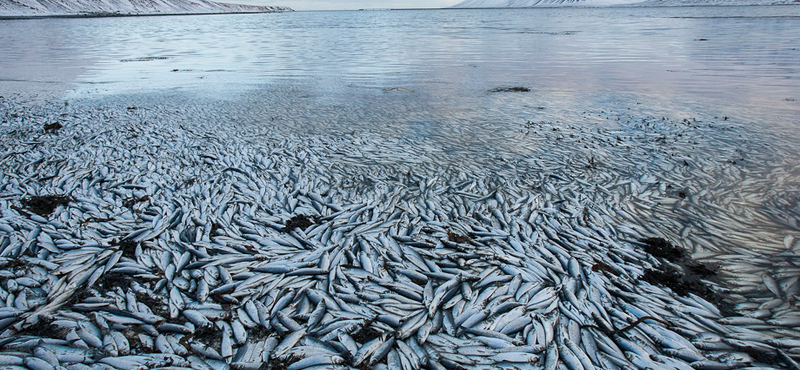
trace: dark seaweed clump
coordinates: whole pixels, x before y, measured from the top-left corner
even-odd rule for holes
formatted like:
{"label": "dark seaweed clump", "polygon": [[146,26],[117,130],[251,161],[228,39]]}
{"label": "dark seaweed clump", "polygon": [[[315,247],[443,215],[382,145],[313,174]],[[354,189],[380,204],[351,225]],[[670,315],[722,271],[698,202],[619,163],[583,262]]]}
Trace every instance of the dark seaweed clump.
{"label": "dark seaweed clump", "polygon": [[112,271],[104,274],[97,282],[98,287],[105,291],[110,291],[117,287],[125,289],[130,289],[130,284],[134,279],[129,275],[119,273]]}
{"label": "dark seaweed clump", "polygon": [[688,278],[677,269],[671,266],[667,267],[662,266],[659,270],[651,269],[647,269],[641,278],[650,284],[664,286],[669,288],[674,292],[682,296],[686,296],[690,293],[694,293],[702,296],[706,296],[712,293],[710,289],[703,283],[696,279]]}
{"label": "dark seaweed clump", "polygon": [[258,370],[287,370],[291,364],[298,361],[303,358],[291,355],[293,356],[275,358],[271,358],[266,362],[262,363]]}
{"label": "dark seaweed clump", "polygon": [[125,238],[119,241],[113,240],[111,246],[116,246],[123,252],[122,256],[130,258],[135,259],[135,252],[137,247],[139,243],[130,239]]}
{"label": "dark seaweed clump", "polygon": [[252,337],[254,340],[259,341],[267,339],[274,332],[270,329],[260,325],[258,325],[253,328],[249,329],[248,333],[248,337]]}
{"label": "dark seaweed clump", "polygon": [[494,93],[513,92],[531,92],[530,88],[519,86],[514,86],[512,87],[499,87],[489,90],[490,93]]}
{"label": "dark seaweed clump", "polygon": [[600,271],[604,271],[610,273],[614,275],[618,275],[618,274],[611,266],[607,264],[602,262],[598,262],[592,266],[592,271],[598,272]]}
{"label": "dark seaweed clump", "polygon": [[296,215],[289,219],[286,223],[284,229],[285,232],[289,232],[295,228],[300,228],[302,231],[314,224],[315,220],[305,215]]}
{"label": "dark seaweed clump", "polygon": [[381,336],[381,332],[375,329],[368,325],[353,334],[352,337],[356,342],[361,343],[366,343],[380,336]]}
{"label": "dark seaweed clump", "polygon": [[157,315],[163,317],[169,317],[168,306],[166,300],[160,297],[148,294],[142,293],[136,293],[135,295],[138,302],[142,303],[150,309],[154,315]]}
{"label": "dark seaweed clump", "polygon": [[212,327],[200,327],[195,329],[193,333],[187,335],[181,338],[181,342],[186,344],[188,346],[189,343],[193,341],[198,341],[203,343],[210,347],[220,348],[221,342],[221,333]]}
{"label": "dark seaweed clump", "polygon": [[40,216],[48,216],[60,205],[65,205],[74,200],[70,197],[65,195],[47,195],[43,196],[32,196],[21,200],[21,204],[26,208]]}
{"label": "dark seaweed clump", "polygon": [[36,323],[24,327],[16,334],[21,335],[36,337],[65,338],[67,333],[67,329],[60,328],[52,324],[54,318],[41,317]]}
{"label": "dark seaweed clump", "polygon": [[671,262],[676,262],[685,257],[686,254],[684,250],[678,247],[674,246],[669,242],[662,238],[646,238],[639,241],[645,244],[644,248],[646,252],[656,257],[663,258]]}
{"label": "dark seaweed clump", "polygon": [[707,284],[707,279],[714,279],[717,273],[718,266],[691,260],[684,250],[673,245],[668,241],[662,238],[649,238],[638,240],[644,244],[645,251],[655,257],[663,259],[659,265],[651,269],[646,269],[641,279],[651,284],[669,288],[675,293],[682,296],[686,296],[691,292],[715,304],[723,311],[726,305],[722,305],[724,298]]}
{"label": "dark seaweed clump", "polygon": [[459,234],[452,232],[448,232],[447,235],[448,235],[448,239],[450,242],[461,243],[467,243],[471,240],[469,237]]}
{"label": "dark seaweed clump", "polygon": [[44,131],[47,132],[51,133],[55,132],[59,130],[64,127],[59,123],[61,122],[55,122],[49,124],[45,123],[43,126]]}

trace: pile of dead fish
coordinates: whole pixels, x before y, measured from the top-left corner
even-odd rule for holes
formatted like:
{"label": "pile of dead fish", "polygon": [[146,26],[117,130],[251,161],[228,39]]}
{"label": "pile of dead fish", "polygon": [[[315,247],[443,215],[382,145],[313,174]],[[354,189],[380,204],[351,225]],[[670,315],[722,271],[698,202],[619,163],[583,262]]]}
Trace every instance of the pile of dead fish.
{"label": "pile of dead fish", "polygon": [[[220,369],[319,369],[323,368],[426,369],[534,368],[582,370],[628,368],[674,369],[797,368],[799,340],[790,333],[800,322],[795,314],[772,318],[770,324],[784,327],[785,337],[768,336],[752,328],[764,322],[757,317],[725,317],[715,305],[692,293],[684,296],[640,280],[645,271],[666,263],[646,253],[635,236],[654,235],[637,224],[619,222],[620,212],[605,205],[620,200],[614,189],[551,171],[492,168],[436,168],[434,149],[421,143],[385,142],[372,139],[249,135],[238,129],[154,119],[141,109],[85,109],[45,106],[40,110],[0,98],[2,146],[0,184],[0,364],[3,368],[132,369],[171,368]],[[651,175],[629,179],[625,188],[667,193]],[[382,165],[379,159],[389,154],[401,157],[398,165]]]}

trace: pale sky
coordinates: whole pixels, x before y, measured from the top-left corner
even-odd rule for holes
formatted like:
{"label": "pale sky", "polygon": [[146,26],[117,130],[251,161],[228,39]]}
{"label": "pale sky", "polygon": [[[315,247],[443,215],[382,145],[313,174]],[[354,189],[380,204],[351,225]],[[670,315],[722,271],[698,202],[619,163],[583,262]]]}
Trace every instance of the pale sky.
{"label": "pale sky", "polygon": [[310,10],[351,10],[364,9],[387,8],[440,8],[452,6],[463,0],[355,0],[250,0],[223,0],[224,2],[260,5],[266,5],[287,6],[297,11]]}

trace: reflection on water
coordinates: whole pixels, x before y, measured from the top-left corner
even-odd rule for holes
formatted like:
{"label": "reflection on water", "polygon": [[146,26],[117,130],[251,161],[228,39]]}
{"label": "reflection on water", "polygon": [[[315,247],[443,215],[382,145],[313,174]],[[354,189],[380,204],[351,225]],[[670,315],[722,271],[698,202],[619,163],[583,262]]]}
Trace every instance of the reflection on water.
{"label": "reflection on water", "polygon": [[176,90],[225,98],[276,84],[302,85],[324,101],[346,104],[364,88],[402,87],[416,92],[420,98],[477,104],[482,92],[501,85],[519,85],[533,88],[541,95],[565,94],[583,99],[615,92],[654,98],[666,105],[713,107],[730,114],[730,108],[756,115],[773,114],[793,115],[798,110],[800,53],[800,34],[795,32],[800,21],[800,6],[773,7],[466,10],[367,12],[305,12],[278,14],[220,16],[21,20],[0,22],[5,38],[0,51],[4,55],[0,79],[7,81],[60,82],[73,91],[68,97]]}

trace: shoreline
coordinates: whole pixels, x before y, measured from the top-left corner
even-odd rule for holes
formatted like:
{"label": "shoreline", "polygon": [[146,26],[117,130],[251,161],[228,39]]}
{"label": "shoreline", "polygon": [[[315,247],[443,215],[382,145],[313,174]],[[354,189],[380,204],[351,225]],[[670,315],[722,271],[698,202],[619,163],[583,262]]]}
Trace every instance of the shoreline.
{"label": "shoreline", "polygon": [[294,10],[286,8],[288,10],[262,11],[247,11],[225,12],[213,12],[191,13],[99,13],[77,14],[59,14],[37,15],[0,15],[0,20],[18,20],[41,19],[66,18],[104,18],[127,17],[139,17],[162,16],[191,16],[202,15],[251,14],[266,14],[275,13],[294,12]]}

